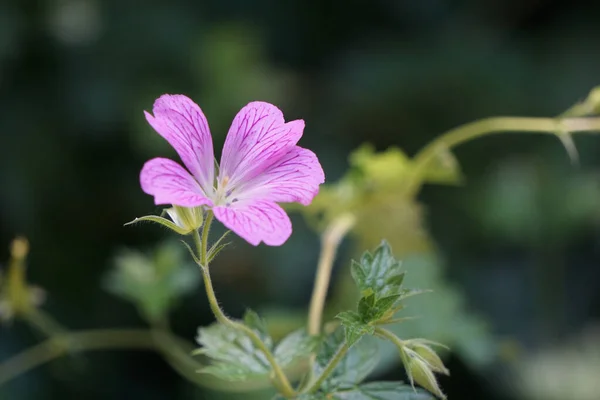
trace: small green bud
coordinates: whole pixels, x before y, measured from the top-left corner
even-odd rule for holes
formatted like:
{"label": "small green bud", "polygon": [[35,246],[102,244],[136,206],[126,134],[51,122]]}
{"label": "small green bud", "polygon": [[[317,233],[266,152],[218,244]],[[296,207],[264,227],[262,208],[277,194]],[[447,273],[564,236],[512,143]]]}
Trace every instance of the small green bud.
{"label": "small green bud", "polygon": [[188,207],[173,206],[173,207],[166,210],[166,211],[173,221],[181,230],[187,234],[201,227],[203,222],[203,209],[200,207],[186,208]]}
{"label": "small green bud", "polygon": [[444,366],[443,362],[436,352],[431,347],[426,344],[419,341],[407,341],[407,347],[412,350],[426,362],[433,371],[449,375],[449,370]]}
{"label": "small green bud", "polygon": [[426,361],[419,357],[409,353],[408,358],[408,366],[407,370],[409,378],[413,387],[415,382],[441,399],[446,399],[446,396],[442,393],[435,376],[430,366]]}

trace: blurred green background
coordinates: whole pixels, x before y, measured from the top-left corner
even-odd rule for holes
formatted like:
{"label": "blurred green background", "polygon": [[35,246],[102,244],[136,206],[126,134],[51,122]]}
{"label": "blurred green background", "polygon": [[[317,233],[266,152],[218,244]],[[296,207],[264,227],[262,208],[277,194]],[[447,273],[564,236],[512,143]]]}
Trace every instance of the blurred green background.
{"label": "blurred green background", "polygon": [[[216,0],[197,1],[47,0],[34,1],[4,0],[0,4],[0,260],[8,260],[8,244],[18,233],[30,239],[29,278],[49,293],[44,308],[72,329],[145,326],[133,306],[105,291],[105,277],[123,248],[147,251],[173,235],[153,225],[122,226],[137,216],[161,212],[141,190],[137,179],[143,162],[155,156],[177,156],[147,124],[142,114],[161,93],[183,93],[194,99],[207,115],[218,150],[235,113],[250,100],[265,100],[279,105],[287,119],[304,118],[307,127],[300,144],[317,152],[330,183],[338,180],[348,168],[348,153],[366,141],[381,151],[394,144],[411,155],[443,131],[473,120],[496,115],[553,116],[562,112],[600,83],[600,6],[565,0],[278,1]],[[549,135],[492,136],[461,146],[455,153],[465,178],[462,187],[428,185],[420,194],[422,223],[433,239],[435,252],[398,254],[416,259],[406,267],[421,286],[438,288],[436,297],[415,299],[412,303],[429,302],[445,322],[433,328],[407,326],[406,335],[425,333],[447,339],[454,350],[447,360],[453,375],[440,381],[450,399],[596,398],[600,365],[598,322],[600,318],[600,135],[575,136],[581,164],[572,165],[559,141]],[[1,399],[225,399],[232,398],[195,387],[171,370],[158,355],[148,352],[105,352],[52,362],[0,388]],[[299,214],[293,214],[294,235],[282,248],[253,247],[239,240],[215,262],[214,279],[220,301],[229,314],[239,317],[246,306],[271,311],[276,303],[281,316],[307,308],[320,240]],[[170,318],[174,332],[192,341],[198,326],[213,322],[204,294],[198,289],[180,301]],[[0,327],[0,361],[40,341],[41,337],[19,322]],[[363,251],[350,240],[344,244],[334,274],[338,281],[347,272],[348,260]],[[403,379],[401,368],[392,362],[377,373],[381,379]]]}

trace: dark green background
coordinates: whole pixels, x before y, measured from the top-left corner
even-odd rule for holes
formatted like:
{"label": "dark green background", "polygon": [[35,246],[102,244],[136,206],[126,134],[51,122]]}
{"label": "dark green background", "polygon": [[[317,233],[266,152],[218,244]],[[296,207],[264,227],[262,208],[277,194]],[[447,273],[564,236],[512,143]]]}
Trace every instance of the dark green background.
{"label": "dark green background", "polygon": [[[303,118],[307,126],[301,144],[318,153],[330,182],[345,172],[348,152],[367,140],[380,149],[396,144],[412,154],[430,139],[459,124],[492,115],[555,116],[586,95],[600,80],[600,7],[576,1],[512,0],[474,1],[425,0],[319,1],[156,1],[91,0],[37,1],[6,0],[0,3],[0,260],[7,260],[9,240],[20,233],[31,241],[29,277],[49,292],[46,309],[71,328],[143,326],[133,307],[103,291],[100,281],[121,247],[148,248],[169,234],[153,226],[123,227],[123,223],[158,210],[138,185],[139,169],[148,158],[175,154],[147,125],[142,114],[161,93],[185,93],[203,107],[219,149],[229,124],[236,112],[251,99],[277,103],[288,119]],[[428,187],[421,193],[429,226],[447,266],[447,276],[468,294],[470,309],[488,317],[494,334],[518,339],[526,350],[540,347],[540,343],[558,344],[600,318],[599,229],[598,177],[600,136],[575,136],[581,155],[580,167],[572,166],[557,139],[545,136],[513,135],[486,138],[460,147],[456,153],[468,182],[463,188]],[[109,353],[87,356],[84,368],[70,362],[43,367],[7,385],[5,397],[12,399],[128,399],[205,398],[152,353]],[[298,216],[293,219],[297,233],[282,249],[254,248],[238,240],[216,278],[217,289],[228,312],[238,316],[245,306],[261,306],[273,301],[299,307],[308,303],[319,242]],[[454,376],[441,381],[450,398],[511,399],[493,378],[485,378],[455,354],[448,361]],[[212,321],[202,292],[185,300],[172,318],[175,331],[192,339],[197,326]],[[19,322],[0,330],[0,359],[40,340]],[[277,272],[263,265],[283,264],[292,259],[294,267]],[[571,190],[574,182],[582,181],[586,190]],[[385,378],[402,378],[398,368]]]}

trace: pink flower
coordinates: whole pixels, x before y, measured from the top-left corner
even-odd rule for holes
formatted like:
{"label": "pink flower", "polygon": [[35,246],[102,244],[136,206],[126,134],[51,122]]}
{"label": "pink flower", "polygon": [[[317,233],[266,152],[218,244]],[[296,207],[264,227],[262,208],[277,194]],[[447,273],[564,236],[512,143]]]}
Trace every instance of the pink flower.
{"label": "pink flower", "polygon": [[175,148],[187,170],[172,160],[164,158],[155,158],[145,163],[140,176],[141,186],[144,192],[154,196],[155,205],[170,204],[185,207],[203,206],[212,210],[216,218],[228,228],[253,245],[258,245],[262,240],[266,245],[279,246],[288,239],[292,232],[291,221],[285,212],[277,203],[296,202],[306,205],[310,204],[324,180],[323,170],[315,154],[296,145],[303,133],[304,121],[300,120],[285,122],[281,111],[273,105],[265,102],[250,102],[235,117],[226,138],[220,162],[216,172],[212,140],[207,121],[200,107],[184,95],[163,95],[154,102],[153,115],[145,112],[146,119],[153,128]]}

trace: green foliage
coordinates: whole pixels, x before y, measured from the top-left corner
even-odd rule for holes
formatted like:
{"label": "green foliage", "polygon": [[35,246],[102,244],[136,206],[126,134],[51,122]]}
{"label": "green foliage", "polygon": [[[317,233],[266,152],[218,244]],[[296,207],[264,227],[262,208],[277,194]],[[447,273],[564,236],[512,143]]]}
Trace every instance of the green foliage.
{"label": "green foliage", "polygon": [[[375,382],[363,384],[364,379],[371,373],[379,361],[379,354],[378,347],[373,338],[366,338],[352,346],[320,388],[319,392],[306,397],[298,397],[298,399],[314,400],[321,399],[360,400],[380,400],[395,399],[418,400],[433,399],[430,395],[421,391],[416,391],[411,387],[401,382]],[[318,352],[314,369],[314,375],[321,374],[340,347],[344,345],[345,335],[339,328],[325,341]]]}
{"label": "green foliage", "polygon": [[[308,207],[298,208],[317,229],[321,229],[339,215],[350,213],[356,217],[355,233],[378,231],[378,242],[383,237],[395,237],[403,233],[416,239],[421,231],[419,211],[412,198],[407,198],[405,190],[407,185],[413,181],[447,184],[459,184],[463,179],[454,156],[447,150],[436,152],[430,163],[423,169],[418,169],[413,160],[409,159],[402,150],[392,147],[382,152],[376,152],[372,145],[362,145],[349,156],[350,169],[338,182],[321,186],[319,194]],[[407,244],[410,247],[421,247],[422,240],[414,240]],[[368,243],[368,248],[374,243]],[[395,230],[385,231],[391,228]]]}
{"label": "green foliage", "polygon": [[374,326],[370,325],[363,320],[362,315],[354,311],[346,311],[338,314],[336,318],[340,320],[344,328],[346,341],[350,347],[351,346],[366,334],[374,334]]}
{"label": "green foliage", "polygon": [[[208,356],[212,361],[211,365],[203,368],[200,372],[212,374],[222,379],[232,381],[243,381],[268,377],[271,371],[271,367],[264,354],[253,342],[246,332],[227,325],[217,323],[205,328],[198,328],[197,343],[203,346],[194,353]],[[319,338],[308,336],[303,329],[292,333],[275,346],[265,327],[264,321],[253,311],[248,310],[245,315],[243,321],[246,326],[250,328],[257,334],[268,349],[273,352],[276,361],[283,368],[287,368],[305,359],[312,353],[319,342]]]}
{"label": "green foliage", "polygon": [[[449,374],[440,358],[430,346],[438,343],[423,339],[415,339],[403,341],[396,337],[393,332],[377,329],[378,326],[397,321],[392,319],[395,313],[402,308],[400,301],[412,295],[424,292],[419,290],[409,290],[402,288],[405,275],[401,268],[401,263],[395,259],[388,243],[384,241],[373,253],[365,252],[359,262],[352,262],[351,274],[361,295],[356,311],[346,311],[336,315],[344,328],[346,346],[351,346],[358,342],[363,336],[375,334],[381,338],[389,340],[397,346],[399,353],[412,385],[417,383],[440,398],[444,398],[433,372]],[[361,392],[357,392],[356,396],[362,396]],[[369,398],[367,397],[348,397],[352,398]]]}
{"label": "green foliage", "polygon": [[363,296],[369,292],[374,294],[378,298],[389,296],[397,295],[404,279],[404,273],[401,269],[401,263],[393,258],[389,244],[384,241],[372,254],[368,251],[364,253],[359,262],[353,261],[351,269],[352,276]]}
{"label": "green foliage", "polygon": [[350,389],[339,391],[333,394],[332,399],[347,400],[432,400],[433,396],[423,391],[417,391],[402,382],[373,382],[362,384]]}
{"label": "green foliage", "polygon": [[401,269],[401,263],[394,258],[389,244],[385,240],[373,253],[365,252],[358,263],[353,261],[351,267],[352,276],[361,294],[358,304],[357,311],[344,311],[335,316],[340,320],[345,329],[346,339],[349,345],[353,344],[366,334],[374,334],[375,326],[389,323],[393,318],[396,312],[402,308],[400,301],[410,296],[425,292],[421,290],[411,290],[402,288],[405,273]]}
{"label": "green foliage", "polygon": [[[366,338],[353,345],[321,387],[321,390],[327,393],[333,392],[338,389],[350,387],[362,382],[375,367],[379,361],[379,351],[374,339]],[[342,329],[337,329],[327,338],[319,349],[313,371],[315,376],[320,375],[345,341],[345,335]]]}
{"label": "green foliage", "polygon": [[115,266],[108,274],[104,282],[104,287],[113,294],[133,303],[148,321],[157,321],[164,317],[175,304],[179,298],[195,289],[200,281],[200,274],[196,266],[185,261],[183,249],[177,243],[165,242],[157,247],[153,254],[147,255],[136,251],[124,250],[114,259]]}

